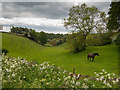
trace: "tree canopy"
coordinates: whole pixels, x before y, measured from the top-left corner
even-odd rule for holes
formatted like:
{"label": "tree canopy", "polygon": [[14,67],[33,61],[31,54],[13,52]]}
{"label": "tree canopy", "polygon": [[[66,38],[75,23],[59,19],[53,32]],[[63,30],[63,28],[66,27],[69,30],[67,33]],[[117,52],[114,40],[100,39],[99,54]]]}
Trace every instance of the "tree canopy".
{"label": "tree canopy", "polygon": [[112,2],[110,5],[110,9],[108,13],[109,15],[109,19],[107,24],[107,28],[108,28],[110,32],[115,30],[116,32],[120,26],[120,1],[118,2]]}
{"label": "tree canopy", "polygon": [[104,17],[105,19],[105,13],[99,11],[95,6],[90,6],[92,7],[86,6],[88,5],[84,3],[80,6],[73,6],[69,11],[69,15],[68,13],[69,17],[66,19],[64,19],[64,26],[71,29],[72,30],[78,32],[82,32],[82,33],[84,37],[85,40],[86,38],[86,37],[89,33],[93,31],[94,27],[95,28],[97,29],[97,25],[101,23],[102,22],[104,21],[99,19],[102,19]]}
{"label": "tree canopy", "polygon": [[[70,29],[72,32],[72,36],[70,37],[74,36],[74,38],[69,38],[72,39],[70,42],[74,52],[78,52],[86,49],[86,45],[85,41],[87,36],[92,32],[94,32],[94,30],[96,30],[100,32],[106,29],[106,19],[107,21],[106,14],[104,12],[100,12],[95,6],[90,6],[92,7],[87,6],[87,4],[83,3],[81,6],[77,5],[79,6],[74,6],[71,8],[70,9],[68,15],[69,15],[67,19],[64,19],[64,25],[65,27]],[[80,39],[82,40],[77,40],[76,42],[76,38],[79,39]],[[79,34],[73,34],[75,33],[81,33]],[[77,38],[80,37],[82,37],[82,39],[81,38]],[[74,43],[74,44],[71,43],[75,42]],[[69,45],[70,47],[70,44]]]}
{"label": "tree canopy", "polygon": [[47,37],[45,32],[41,31],[39,34],[39,37],[38,38],[40,42],[42,45],[46,44],[47,40]]}

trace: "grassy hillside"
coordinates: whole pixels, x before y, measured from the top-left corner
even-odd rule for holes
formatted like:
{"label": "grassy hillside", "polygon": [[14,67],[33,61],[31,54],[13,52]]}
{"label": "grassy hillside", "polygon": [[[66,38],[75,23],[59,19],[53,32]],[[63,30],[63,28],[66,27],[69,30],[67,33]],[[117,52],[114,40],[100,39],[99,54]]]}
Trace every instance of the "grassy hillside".
{"label": "grassy hillside", "polygon": [[[11,56],[18,57],[18,56],[28,59],[26,60],[31,60],[36,61],[40,63],[47,61],[48,61],[52,64],[54,64],[64,68],[65,69],[72,72],[73,68],[76,68],[76,73],[79,73],[84,75],[89,74],[89,75],[93,75],[94,71],[102,71],[100,70],[104,69],[110,72],[113,72],[118,75],[118,47],[116,45],[112,45],[100,46],[91,46],[86,48],[88,49],[84,51],[76,54],[72,54],[66,49],[65,48],[66,44],[54,47],[45,47],[38,44],[30,40],[23,37],[16,36],[11,34],[3,33],[2,36],[2,47],[8,49],[9,51],[8,55]],[[87,57],[86,59],[88,53],[95,53],[93,52],[98,52],[100,56],[96,56],[95,58],[95,62],[93,62],[87,61]]]}

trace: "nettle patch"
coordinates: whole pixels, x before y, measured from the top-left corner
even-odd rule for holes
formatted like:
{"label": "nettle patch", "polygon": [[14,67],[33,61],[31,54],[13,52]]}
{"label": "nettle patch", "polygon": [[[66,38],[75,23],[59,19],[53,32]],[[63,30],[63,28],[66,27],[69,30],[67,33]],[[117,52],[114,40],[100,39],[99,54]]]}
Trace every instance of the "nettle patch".
{"label": "nettle patch", "polygon": [[49,62],[45,62],[41,64],[36,63],[32,62],[29,62],[22,58],[10,58],[7,56],[2,55],[2,87],[5,88],[117,88],[119,84],[119,76],[118,79],[114,73],[113,74],[107,73],[104,69],[102,72],[96,73],[95,71],[96,77],[92,77],[80,78],[78,80],[79,73],[78,76],[74,75],[69,75],[69,73],[65,70],[64,70],[59,67],[53,64],[51,65],[50,66]]}

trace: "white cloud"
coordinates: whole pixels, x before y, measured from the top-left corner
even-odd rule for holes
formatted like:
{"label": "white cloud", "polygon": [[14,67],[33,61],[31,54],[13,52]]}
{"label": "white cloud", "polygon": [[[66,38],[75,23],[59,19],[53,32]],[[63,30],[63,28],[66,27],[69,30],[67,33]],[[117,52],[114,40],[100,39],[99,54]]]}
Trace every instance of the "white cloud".
{"label": "white cloud", "polygon": [[34,29],[39,32],[40,31],[44,31],[50,33],[63,33],[63,34],[67,33],[65,30],[64,26],[63,28],[63,20],[59,19],[54,19],[40,18],[29,18],[19,17],[15,17],[10,19],[4,18],[0,18],[0,22],[1,20],[2,22],[1,21],[0,24],[4,25],[4,31],[8,31],[6,32],[10,31],[10,25],[16,26],[20,26],[23,27],[21,26],[25,27],[23,26]]}
{"label": "white cloud", "polygon": [[[72,3],[44,3],[46,2],[40,3],[41,2],[37,3],[12,3],[14,2],[8,3],[3,3],[3,18],[0,18],[0,24],[9,25],[13,24],[14,25],[23,27],[26,26],[30,26],[28,27],[37,30],[35,31],[40,31],[42,30],[48,32],[59,33],[57,32],[65,33],[63,28],[63,19],[67,17],[68,16],[68,12],[70,8],[74,5],[82,4],[82,2],[87,2],[87,3],[89,6],[96,5],[99,10],[107,12],[109,7],[110,2],[105,3],[101,2],[95,2],[95,0],[76,0]],[[9,27],[6,27],[6,29],[9,29]],[[65,2],[68,0],[64,1]],[[59,2],[61,2],[60,0]]]}
{"label": "white cloud", "polygon": [[73,2],[77,1],[82,2],[109,2],[113,0],[5,0],[2,2]]}
{"label": "white cloud", "polygon": [[2,16],[2,3],[0,1],[0,19]]}
{"label": "white cloud", "polygon": [[14,25],[21,24],[34,25],[40,25],[52,27],[62,27],[63,26],[62,22],[64,21],[60,19],[54,19],[40,18],[29,18],[19,17],[15,17],[11,19],[2,18],[0,19],[2,22],[2,24],[16,24]]}

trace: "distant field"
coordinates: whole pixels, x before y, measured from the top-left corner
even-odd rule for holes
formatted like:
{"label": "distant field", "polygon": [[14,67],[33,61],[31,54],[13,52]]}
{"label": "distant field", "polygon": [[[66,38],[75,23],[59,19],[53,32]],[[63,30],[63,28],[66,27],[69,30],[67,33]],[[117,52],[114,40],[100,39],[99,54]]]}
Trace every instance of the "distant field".
{"label": "distant field", "polygon": [[[76,73],[79,73],[85,75],[89,75],[87,74],[94,76],[94,72],[96,71],[100,71],[103,69],[107,70],[105,71],[113,72],[118,75],[118,46],[110,44],[111,45],[101,46],[91,46],[86,48],[88,49],[84,51],[76,54],[71,54],[66,48],[65,50],[66,45],[64,44],[59,46],[51,47],[45,47],[38,44],[28,39],[23,37],[17,36],[11,34],[3,33],[2,36],[2,47],[8,49],[9,51],[8,55],[12,57],[18,57],[18,56],[28,59],[26,60],[31,60],[36,61],[39,63],[41,63],[47,61],[58,66],[62,67],[62,68],[72,72],[73,68],[77,69],[76,70]],[[95,58],[95,62],[93,62],[87,61],[87,54],[90,53],[95,53],[93,52],[98,52],[100,56],[96,56]]]}

